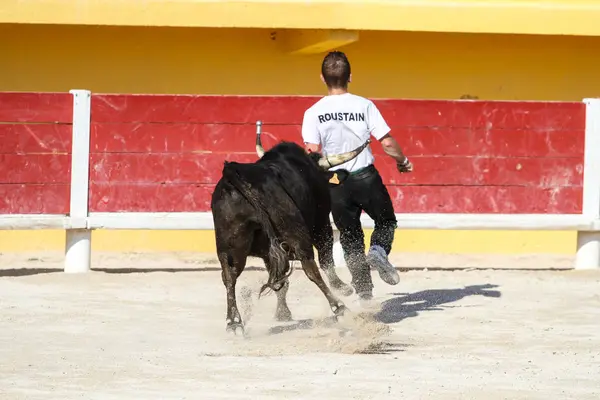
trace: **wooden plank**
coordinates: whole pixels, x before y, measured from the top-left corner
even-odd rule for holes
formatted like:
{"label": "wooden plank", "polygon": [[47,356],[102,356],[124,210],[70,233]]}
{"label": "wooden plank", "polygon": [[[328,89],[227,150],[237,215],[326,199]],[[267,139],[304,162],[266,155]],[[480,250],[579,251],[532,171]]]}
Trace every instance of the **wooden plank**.
{"label": "wooden plank", "polygon": [[[583,156],[584,142],[584,130],[558,131],[530,131],[518,130],[451,128],[403,128],[393,130],[393,134],[409,156],[428,155],[530,157],[564,157]],[[256,129],[254,124],[202,124],[96,123],[91,127],[91,152],[156,153],[185,153],[201,151],[223,152],[228,153],[254,151]],[[265,148],[269,149],[281,140],[301,143],[301,125],[268,125],[263,127],[262,141]],[[372,145],[372,150],[376,155],[384,154],[380,144],[375,140]]]}
{"label": "wooden plank", "polygon": [[[600,229],[600,219],[595,219],[578,214],[469,214],[451,213],[447,214],[433,213],[413,213],[407,214],[397,213],[396,217],[401,229],[436,229],[515,230],[561,230],[592,231]],[[90,213],[88,224],[91,229],[134,229],[210,230],[215,229],[211,212],[140,212],[100,213]],[[17,229],[23,222],[19,215],[5,216],[0,215],[0,228]],[[363,228],[370,229],[374,228],[374,221],[366,214],[361,214],[361,223]],[[32,222],[37,225],[55,223],[48,221],[48,216],[42,216],[46,218],[37,218],[24,222],[29,226]],[[68,224],[68,221],[59,221],[58,223]],[[338,229],[333,224],[332,229]]]}
{"label": "wooden plank", "polygon": [[[94,123],[91,127],[91,153],[116,153],[185,153],[205,151],[233,153],[240,152],[255,152],[256,128],[255,124],[160,124],[138,123],[113,124],[105,123]],[[300,143],[301,138],[299,125],[277,125],[264,127],[262,137],[263,145],[267,150],[281,140],[286,140]]]}
{"label": "wooden plank", "polygon": [[89,212],[115,212],[136,211],[159,212],[210,211],[210,200],[215,184],[140,184],[136,185],[129,183],[122,184],[111,182],[102,183],[90,182]]}
{"label": "wooden plank", "polygon": [[48,93],[26,92],[0,92],[0,122],[36,122],[72,123],[72,114],[73,102],[71,93]]}
{"label": "wooden plank", "polygon": [[[266,124],[301,124],[305,110],[317,101],[320,97],[310,96],[212,96],[190,95],[131,95],[97,94],[92,96],[92,117],[94,122],[142,122],[165,123],[169,122],[251,124],[260,119]],[[388,124],[393,127],[452,127],[498,129],[559,130],[584,130],[585,118],[585,105],[581,102],[517,102],[495,101],[469,101],[374,99],[374,103],[379,107]]]}
{"label": "wooden plank", "polygon": [[508,158],[486,157],[438,157],[424,156],[410,157],[415,169],[411,174],[400,174],[397,170],[395,161],[388,157],[381,156],[374,162],[386,184],[452,185],[487,186],[524,186],[542,188],[551,187],[582,186],[583,178],[583,160],[579,158]]}
{"label": "wooden plank", "polygon": [[[536,131],[513,129],[492,129],[448,128],[400,128],[392,130],[392,134],[409,157],[426,155],[471,156],[530,157],[583,157],[585,132],[581,130]],[[373,140],[371,147],[374,154],[379,155],[385,154],[379,142]]]}
{"label": "wooden plank", "polygon": [[120,183],[144,184],[151,183],[201,183],[216,183],[220,177],[225,160],[243,162],[252,162],[258,159],[256,153],[242,154],[238,153],[230,154],[179,154],[175,153],[171,154],[113,153],[105,154],[91,154],[90,179],[93,183],[109,182]]}
{"label": "wooden plank", "polygon": [[42,229],[68,229],[72,227],[71,221],[69,216],[62,214],[53,214],[55,215],[41,214],[32,215],[24,214],[0,214],[0,230],[19,230]]}
{"label": "wooden plank", "polygon": [[0,214],[67,214],[69,202],[69,184],[0,184]]}
{"label": "wooden plank", "polygon": [[9,154],[42,153],[60,153],[67,154],[71,152],[71,146],[72,126],[65,124],[0,124],[0,153]]}
{"label": "wooden plank", "polygon": [[[495,158],[473,157],[437,157],[426,156],[411,158],[415,166],[415,171],[410,174],[402,174],[398,173],[394,160],[384,156],[377,158],[375,163],[386,184],[457,185],[514,185],[538,187],[581,186],[583,166],[580,158]],[[141,183],[215,183],[220,179],[224,161],[253,162],[259,159],[255,153],[230,153],[180,154],[107,153],[91,155],[90,179],[94,182]]]}
{"label": "wooden plank", "polygon": [[[541,189],[529,187],[509,186],[388,186],[397,213],[544,213],[556,214],[565,213],[581,213],[582,188],[570,187]],[[92,183],[90,187],[90,212],[210,212],[210,200],[215,184],[139,184],[106,182],[104,183]]]}
{"label": "wooden plank", "polygon": [[23,155],[15,154],[0,154],[0,184],[5,183],[32,183],[36,184],[51,183],[70,183],[71,162],[70,155],[66,154],[27,154]]}
{"label": "wooden plank", "polygon": [[395,127],[405,126],[420,127],[450,127],[499,129],[550,130],[581,130],[585,128],[585,104],[581,102],[545,102],[523,101],[476,101],[414,100],[406,100],[373,100],[390,126]]}
{"label": "wooden plank", "polygon": [[204,123],[254,123],[258,118],[266,123],[295,124],[302,122],[304,110],[312,105],[318,98],[314,97],[292,96],[233,96],[181,95],[131,95],[109,94],[93,94],[92,99],[92,118],[94,122],[151,122],[160,123],[171,122]]}
{"label": "wooden plank", "polygon": [[581,213],[582,201],[582,188],[578,187],[549,188],[543,189],[532,187],[508,186],[391,186],[387,188],[393,201],[396,213],[501,213],[522,214],[533,213],[560,214]]}

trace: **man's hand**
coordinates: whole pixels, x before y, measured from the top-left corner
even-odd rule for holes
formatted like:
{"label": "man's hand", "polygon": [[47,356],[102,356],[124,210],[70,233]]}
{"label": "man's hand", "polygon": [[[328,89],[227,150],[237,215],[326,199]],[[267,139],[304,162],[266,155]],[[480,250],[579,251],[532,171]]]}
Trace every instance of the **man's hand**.
{"label": "man's hand", "polygon": [[320,145],[311,143],[306,143],[305,141],[305,149],[307,153],[319,152]]}
{"label": "man's hand", "polygon": [[397,162],[397,168],[400,173],[405,173],[412,172],[413,168],[413,166],[406,156],[403,162]]}

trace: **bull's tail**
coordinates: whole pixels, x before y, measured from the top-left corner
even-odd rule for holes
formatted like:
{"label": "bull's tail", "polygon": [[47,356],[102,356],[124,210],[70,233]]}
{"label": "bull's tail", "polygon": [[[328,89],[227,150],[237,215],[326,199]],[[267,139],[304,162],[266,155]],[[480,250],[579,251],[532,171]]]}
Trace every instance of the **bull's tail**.
{"label": "bull's tail", "polygon": [[270,244],[268,257],[270,266],[269,274],[269,278],[266,284],[262,286],[259,296],[267,289],[271,289],[277,291],[281,289],[285,281],[293,271],[289,266],[288,258],[285,244],[278,239],[276,231],[263,204],[259,199],[258,193],[252,186],[240,179],[238,164],[236,163],[225,162],[223,170],[223,177],[236,188],[239,192],[253,207],[256,211],[259,222],[270,240]]}

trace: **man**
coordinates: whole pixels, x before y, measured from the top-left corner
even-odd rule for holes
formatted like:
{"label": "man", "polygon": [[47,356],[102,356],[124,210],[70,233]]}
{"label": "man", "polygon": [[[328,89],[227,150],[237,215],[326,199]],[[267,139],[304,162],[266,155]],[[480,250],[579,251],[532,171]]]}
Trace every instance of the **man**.
{"label": "man", "polygon": [[[332,211],[334,221],[340,232],[340,239],[345,259],[352,277],[352,285],[362,302],[371,300],[373,287],[369,265],[377,269],[382,280],[391,285],[399,283],[399,274],[388,260],[397,224],[392,201],[379,173],[373,164],[374,158],[369,146],[353,160],[330,169],[346,169],[351,173],[343,185],[336,185],[334,180],[331,185]],[[321,79],[327,86],[328,94],[305,111],[302,127],[302,135],[307,151],[321,151],[325,155],[345,152],[355,148],[366,141],[371,135],[380,142],[386,154],[395,160],[400,173],[411,172],[413,167],[394,138],[390,134],[390,129],[374,103],[366,98],[349,93],[348,84],[351,80],[351,71],[350,64],[345,54],[338,51],[328,53],[321,64]],[[364,236],[359,216],[363,210],[374,220],[375,224],[368,255],[365,256]]]}

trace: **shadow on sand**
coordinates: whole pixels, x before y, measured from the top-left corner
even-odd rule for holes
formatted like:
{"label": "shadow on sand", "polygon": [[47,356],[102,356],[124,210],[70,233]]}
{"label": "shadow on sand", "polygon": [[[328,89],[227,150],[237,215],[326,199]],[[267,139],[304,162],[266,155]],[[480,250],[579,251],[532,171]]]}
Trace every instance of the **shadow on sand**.
{"label": "shadow on sand", "polygon": [[389,324],[400,322],[404,319],[417,316],[421,311],[441,311],[447,308],[454,307],[447,304],[456,302],[466,297],[475,296],[493,297],[497,298],[501,297],[501,292],[497,290],[490,290],[498,287],[498,285],[490,284],[478,285],[467,286],[463,288],[450,289],[427,290],[409,294],[404,294],[396,293],[394,298],[384,301],[381,305],[381,310],[373,316],[377,321]]}
{"label": "shadow on sand", "polygon": [[[91,271],[96,272],[100,272],[110,274],[122,274],[151,273],[162,272],[173,273],[196,272],[220,272],[222,267],[185,268],[104,268],[92,268]],[[16,277],[31,276],[41,274],[46,274],[63,272],[63,268],[13,268],[9,269],[0,269],[0,278],[5,277]],[[244,271],[265,271],[264,267],[257,267],[247,266]]]}
{"label": "shadow on sand", "polygon": [[0,278],[5,277],[19,277],[36,275],[41,274],[49,274],[54,273],[63,272],[63,269],[55,268],[13,268],[9,269],[0,269]]}

